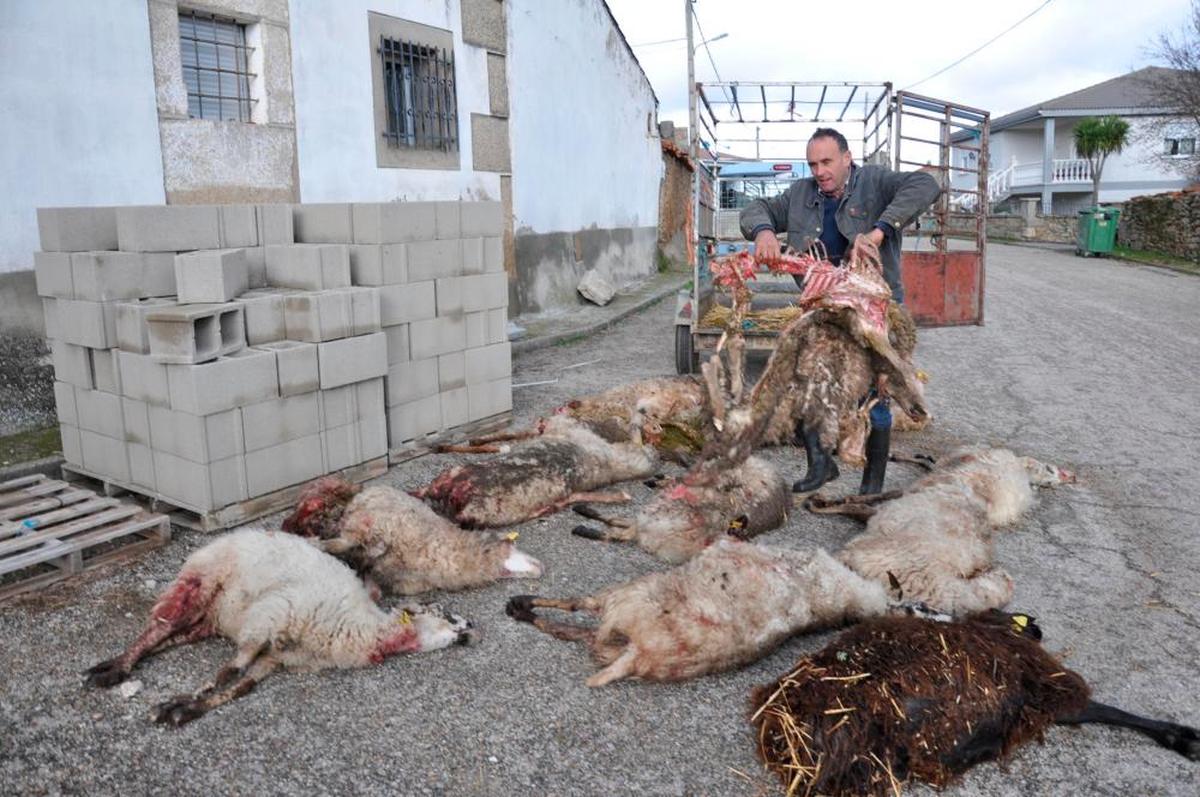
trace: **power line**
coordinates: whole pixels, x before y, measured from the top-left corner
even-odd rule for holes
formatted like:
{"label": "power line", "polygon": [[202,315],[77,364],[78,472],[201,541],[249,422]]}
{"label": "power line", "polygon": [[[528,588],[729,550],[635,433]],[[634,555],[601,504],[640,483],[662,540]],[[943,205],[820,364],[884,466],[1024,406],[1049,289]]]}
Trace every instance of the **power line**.
{"label": "power line", "polygon": [[[704,47],[718,83],[723,82],[708,44],[707,38],[703,32],[696,10],[693,8],[692,16]],[[722,92],[731,103],[732,101],[728,91],[723,85]]]}
{"label": "power line", "polygon": [[1046,0],[1041,5],[1003,31],[970,52],[945,67],[922,79],[905,87],[901,90],[911,89],[951,69],[979,52],[1029,19],[1050,4],[1054,0]]}
{"label": "power line", "polygon": [[629,45],[632,47],[645,47],[678,42],[682,42],[686,41],[686,37],[678,37],[680,38],[675,38],[635,44]]}

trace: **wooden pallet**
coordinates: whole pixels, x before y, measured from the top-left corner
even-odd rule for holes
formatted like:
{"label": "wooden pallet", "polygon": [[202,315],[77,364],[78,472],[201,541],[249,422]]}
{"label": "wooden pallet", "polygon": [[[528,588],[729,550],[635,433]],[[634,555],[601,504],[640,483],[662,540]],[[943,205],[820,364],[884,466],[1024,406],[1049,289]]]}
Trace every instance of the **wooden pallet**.
{"label": "wooden pallet", "polygon": [[77,485],[36,474],[0,483],[0,602],[19,594],[36,589],[107,563],[123,560],[163,544],[170,539],[170,522],[165,515],[146,512],[142,507],[110,497],[102,497]]}
{"label": "wooden pallet", "polygon": [[430,454],[436,446],[446,444],[455,444],[464,442],[470,438],[497,432],[509,426],[512,422],[513,416],[511,410],[466,424],[444,432],[434,433],[416,440],[408,441],[397,447],[390,450],[388,457],[390,464],[394,465]]}
{"label": "wooden pallet", "polygon": [[[183,504],[134,484],[113,479],[73,465],[63,464],[64,479],[75,482],[94,483],[107,495],[129,494],[145,502],[151,511],[168,513],[170,522],[182,527],[207,533],[227,529],[294,506],[305,484],[298,484],[217,509],[205,510]],[[384,456],[333,473],[356,484],[387,473],[389,459]]]}

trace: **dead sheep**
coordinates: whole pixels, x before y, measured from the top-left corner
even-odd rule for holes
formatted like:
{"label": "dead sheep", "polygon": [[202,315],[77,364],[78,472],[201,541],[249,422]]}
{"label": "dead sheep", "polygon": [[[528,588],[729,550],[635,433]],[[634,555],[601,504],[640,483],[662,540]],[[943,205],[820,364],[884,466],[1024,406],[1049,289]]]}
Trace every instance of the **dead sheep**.
{"label": "dead sheep", "polygon": [[350,564],[363,576],[390,592],[407,595],[433,590],[455,590],[487,584],[499,579],[541,577],[542,564],[515,547],[514,535],[498,536],[486,533],[465,531],[431,510],[426,504],[402,491],[388,486],[361,487],[335,477],[324,477],[304,487],[294,512],[283,522],[283,530],[315,538],[314,545]]}
{"label": "dead sheep", "polygon": [[846,544],[838,558],[861,576],[894,586],[905,600],[920,601],[955,616],[1004,606],[1012,598],[1013,582],[1005,571],[993,567],[992,530],[1014,523],[1031,507],[1034,499],[1033,486],[1051,486],[1075,480],[1072,474],[1028,457],[1019,457],[1003,448],[966,447],[939,461],[937,467],[904,491],[830,501],[816,497],[808,503],[813,511],[850,514],[867,519],[866,530]]}
{"label": "dead sheep", "polygon": [[192,695],[182,695],[158,705],[153,719],[161,723],[180,726],[252,690],[260,681],[280,666],[305,670],[363,667],[379,663],[392,655],[430,651],[468,642],[473,636],[470,623],[433,606],[406,605],[387,612],[375,605],[366,587],[347,566],[292,534],[247,529],[224,535],[188,556],[175,581],[160,595],[141,634],[123,653],[86,671],[86,684],[95,687],[112,687],[126,679],[139,660],[175,646],[192,643],[216,635],[233,640],[237,652],[206,687]]}
{"label": "dead sheep", "polygon": [[[629,677],[655,681],[676,681],[735,668],[757,659],[797,632],[834,626],[888,611],[890,603],[883,587],[857,575],[823,551],[793,551],[725,538],[718,540],[690,561],[665,572],[653,573],[581,598],[553,599],[525,595],[509,599],[507,614],[559,639],[584,642],[602,669],[586,680],[594,688]],[[550,620],[535,613],[537,607],[588,613],[599,620],[597,627]]]}
{"label": "dead sheep", "polygon": [[558,511],[575,502],[628,502],[629,496],[622,493],[599,493],[590,491],[632,479],[643,479],[653,474],[658,460],[652,448],[632,443],[610,443],[579,423],[565,416],[554,416],[546,421],[541,435],[489,460],[458,465],[441,473],[425,488],[413,493],[425,500],[440,514],[467,528],[495,527],[511,525]]}
{"label": "dead sheep", "polygon": [[632,520],[609,518],[578,506],[576,512],[605,523],[611,528],[602,531],[584,526],[576,527],[572,533],[585,538],[612,541],[632,541],[648,552],[671,563],[679,563],[691,558],[725,535],[748,539],[783,525],[792,502],[790,487],[770,463],[753,456],[736,466],[721,473],[714,484],[690,486],[682,481],[668,483]]}

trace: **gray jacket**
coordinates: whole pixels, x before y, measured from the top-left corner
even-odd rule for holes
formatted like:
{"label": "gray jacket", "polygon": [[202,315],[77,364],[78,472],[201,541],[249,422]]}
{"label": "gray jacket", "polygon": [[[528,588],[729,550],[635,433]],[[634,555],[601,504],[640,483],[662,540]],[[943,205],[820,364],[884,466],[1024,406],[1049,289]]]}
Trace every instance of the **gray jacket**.
{"label": "gray jacket", "polygon": [[[881,221],[890,226],[893,234],[887,235],[880,251],[885,277],[897,301],[903,301],[903,287],[900,276],[901,230],[938,197],[941,189],[934,177],[924,172],[895,172],[883,166],[866,165],[854,167],[836,214],[837,226],[842,235],[852,244],[857,235],[868,233]],[[755,200],[740,212],[741,233],[751,241],[756,228],[769,225],[776,233],[787,232],[787,242],[794,249],[805,252],[819,237],[823,215],[822,200],[814,178],[795,181],[784,194],[772,198]]]}

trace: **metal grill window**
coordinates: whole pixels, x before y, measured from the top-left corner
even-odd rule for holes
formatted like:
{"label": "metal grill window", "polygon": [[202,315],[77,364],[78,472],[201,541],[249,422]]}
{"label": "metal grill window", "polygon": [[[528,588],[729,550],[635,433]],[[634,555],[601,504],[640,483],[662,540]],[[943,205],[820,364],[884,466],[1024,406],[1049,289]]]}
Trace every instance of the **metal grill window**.
{"label": "metal grill window", "polygon": [[382,134],[390,147],[439,150],[445,152],[458,151],[457,116],[453,54],[445,49],[381,36],[378,52],[381,58],[386,109],[386,129]]}
{"label": "metal grill window", "polygon": [[180,8],[179,15],[182,72],[188,95],[189,118],[250,122],[254,100],[250,94],[250,79],[255,76],[249,71],[249,56],[253,48],[246,45],[246,26],[234,20]]}

